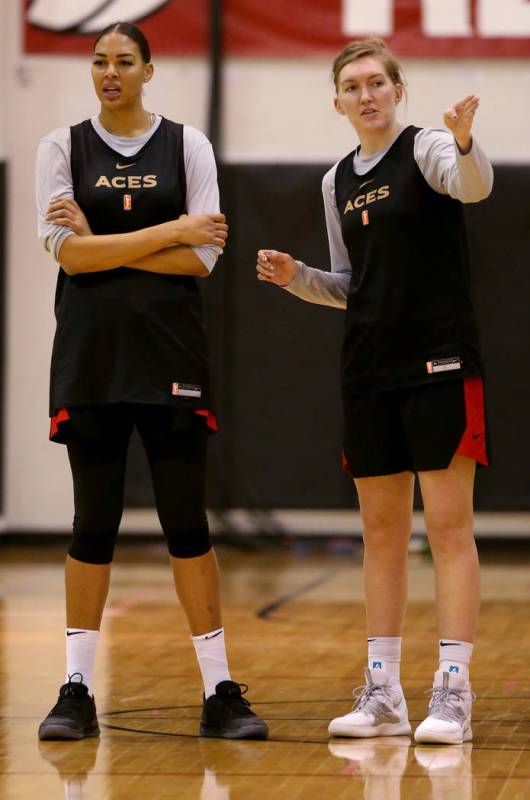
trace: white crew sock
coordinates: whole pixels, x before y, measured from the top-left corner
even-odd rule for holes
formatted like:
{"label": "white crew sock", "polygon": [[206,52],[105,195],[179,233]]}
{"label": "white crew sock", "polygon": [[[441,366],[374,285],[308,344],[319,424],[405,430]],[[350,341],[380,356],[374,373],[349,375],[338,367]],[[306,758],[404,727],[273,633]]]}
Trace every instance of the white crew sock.
{"label": "white crew sock", "polygon": [[400,675],[401,645],[402,637],[368,637],[368,668],[372,670],[380,669],[399,681]]}
{"label": "white crew sock", "polygon": [[71,677],[74,682],[78,682],[82,683],[88,687],[89,694],[93,696],[93,672],[98,636],[100,631],[75,628],[66,628],[66,659],[67,663],[66,672],[66,683]]}
{"label": "white crew sock", "polygon": [[228,668],[225,644],[224,629],[221,628],[199,636],[191,636],[195,649],[204,685],[204,692],[205,698],[215,694],[215,688],[218,683],[227,680],[231,680],[230,674]]}
{"label": "white crew sock", "polygon": [[439,642],[439,670],[450,673],[455,673],[469,681],[469,666],[474,644],[454,639],[441,639]]}

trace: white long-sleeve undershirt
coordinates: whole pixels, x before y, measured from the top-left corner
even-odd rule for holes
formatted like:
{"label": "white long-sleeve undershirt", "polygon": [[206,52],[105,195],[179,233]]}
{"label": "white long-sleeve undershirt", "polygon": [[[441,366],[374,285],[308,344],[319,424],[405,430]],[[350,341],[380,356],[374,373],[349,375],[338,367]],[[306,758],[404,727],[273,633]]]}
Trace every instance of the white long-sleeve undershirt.
{"label": "white long-sleeve undershirt", "polygon": [[[60,127],[41,139],[37,152],[36,171],[37,228],[39,237],[56,260],[60,262],[59,251],[66,238],[74,234],[69,228],[46,221],[46,213],[51,202],[62,197],[74,197],[74,192],[71,165],[71,135],[69,127]],[[190,215],[219,213],[219,195],[216,164],[211,144],[205,135],[194,127],[185,125],[183,135],[184,159],[187,191],[186,202],[186,213]],[[94,129],[107,145],[124,157],[133,157],[147,142],[159,127],[162,118],[157,115],[154,123],[150,129],[140,136],[131,138],[115,136],[104,129],[96,115],[91,120]],[[212,245],[192,246],[193,251],[207,268],[211,272],[222,249]]]}
{"label": "white long-sleeve undershirt", "polygon": [[[489,196],[493,184],[493,171],[487,156],[474,139],[471,148],[465,155],[461,153],[451,133],[444,129],[424,128],[417,133],[414,142],[414,158],[424,178],[433,190],[464,203],[478,202]],[[332,272],[310,267],[297,260],[298,270],[296,276],[284,289],[306,301],[342,309],[346,308],[352,269],[347,249],[342,238],[341,224],[335,196],[335,174],[339,161],[323,176],[322,189]],[[354,156],[355,173],[361,176],[369,171],[383,158],[402,131],[394,139],[386,148],[366,159]]]}

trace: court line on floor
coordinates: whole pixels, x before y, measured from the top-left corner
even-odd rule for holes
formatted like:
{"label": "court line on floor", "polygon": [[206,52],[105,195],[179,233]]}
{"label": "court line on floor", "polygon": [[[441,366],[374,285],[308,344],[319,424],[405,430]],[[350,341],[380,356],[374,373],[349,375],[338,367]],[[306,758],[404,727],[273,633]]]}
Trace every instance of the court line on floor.
{"label": "court line on floor", "polygon": [[[198,734],[192,734],[157,731],[152,731],[118,726],[100,722],[100,726],[106,729],[121,732],[129,732],[147,735],[193,739],[204,741],[212,741],[211,737],[202,737]],[[254,741],[262,743],[269,743],[280,744],[284,743],[293,744],[321,744],[325,745],[334,742],[345,744],[344,739],[306,739],[269,737],[267,740],[260,739],[232,740],[225,739],[224,741]],[[473,741],[473,751],[510,752],[527,752],[530,748],[525,746],[515,747],[490,747],[481,745]],[[410,747],[419,747],[410,739]],[[359,740],[347,740],[350,742]]]}
{"label": "court line on floor", "polygon": [[256,612],[257,617],[261,619],[269,619],[271,614],[287,604],[293,600],[297,599],[317,587],[327,582],[330,578],[335,576],[340,568],[335,568],[326,571],[316,578],[288,593],[281,596],[264,606]]}
{"label": "court line on floor", "polygon": [[[198,708],[198,706],[177,706],[161,708],[135,709],[128,711],[122,710],[100,714],[100,725],[105,729],[149,735],[179,738],[200,739],[201,737],[197,734],[144,729],[137,729],[132,727],[115,725],[101,721],[102,717],[117,716],[124,714],[132,714],[142,712],[160,710],[168,711],[173,708]],[[481,745],[475,741],[473,745],[475,750],[498,752],[503,751],[526,752],[530,749],[529,745],[523,744],[517,747],[505,747]],[[327,738],[317,739],[283,738],[269,737],[268,742],[306,744],[324,744],[331,740]],[[311,723],[323,722],[318,718],[294,718],[268,718],[271,722],[300,721]],[[188,722],[197,718],[182,717],[176,719]],[[492,720],[498,725],[503,724],[504,720]],[[285,701],[273,701],[269,704],[279,704]],[[481,720],[483,724],[488,724],[490,720]],[[411,722],[419,722],[419,719],[411,719]],[[138,719],[149,720],[149,718],[141,717]],[[286,701],[290,702],[308,702],[306,701]],[[267,702],[256,703],[265,705]],[[157,716],[157,723],[161,718]],[[319,702],[330,702],[328,701],[315,701]],[[519,724],[525,722],[521,720]]]}

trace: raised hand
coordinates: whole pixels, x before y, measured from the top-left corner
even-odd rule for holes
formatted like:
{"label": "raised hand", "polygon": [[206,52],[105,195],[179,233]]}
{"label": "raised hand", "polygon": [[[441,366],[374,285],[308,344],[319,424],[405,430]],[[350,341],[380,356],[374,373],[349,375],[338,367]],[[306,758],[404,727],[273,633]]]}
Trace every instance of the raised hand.
{"label": "raised hand", "polygon": [[87,218],[75,200],[71,197],[59,198],[51,203],[47,211],[46,221],[50,222],[70,228],[73,232],[80,236],[84,236],[92,234]]}
{"label": "raised hand", "polygon": [[258,250],[256,270],[257,270],[257,279],[281,286],[286,286],[295,276],[298,270],[297,264],[289,254],[280,252],[273,250]]}
{"label": "raised hand", "polygon": [[228,235],[228,227],[226,223],[226,218],[224,214],[210,214],[189,216],[186,214],[181,215],[176,222],[177,226],[177,242],[181,244],[194,245],[214,245],[224,248]]}
{"label": "raised hand", "polygon": [[471,131],[475,113],[479,105],[479,98],[474,95],[468,95],[449,108],[444,113],[444,123],[448,129],[452,132],[458,144],[461,151],[465,153],[469,150],[472,142]]}

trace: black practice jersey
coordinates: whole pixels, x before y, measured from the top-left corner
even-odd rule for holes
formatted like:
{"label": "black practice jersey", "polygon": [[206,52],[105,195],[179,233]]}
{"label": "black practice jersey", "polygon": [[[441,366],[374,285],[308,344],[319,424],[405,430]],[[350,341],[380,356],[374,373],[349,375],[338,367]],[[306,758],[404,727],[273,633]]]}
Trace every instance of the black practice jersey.
{"label": "black practice jersey", "polygon": [[[191,276],[164,275],[121,267],[113,270],[69,276],[60,268],[55,303],[57,326],[52,355],[50,411],[52,416],[60,407],[86,406],[125,402],[159,404],[192,409],[209,407],[208,370],[204,328],[197,280]],[[85,214],[94,234],[126,233],[175,219],[186,210],[186,181],[183,154],[183,127],[163,118],[160,126],[135,157],[125,158],[110,147],[98,136],[89,119],[71,128],[71,163],[75,198]]]}
{"label": "black practice jersey", "polygon": [[366,174],[359,176],[353,170],[353,152],[338,164],[335,181],[337,206],[341,219],[342,235],[351,261],[352,275],[347,305],[345,335],[342,353],[343,388],[346,393],[419,384],[482,374],[477,331],[470,298],[467,244],[462,203],[431,189],[419,169],[414,157],[414,138],[419,129],[409,125],[403,131],[383,158]]}

